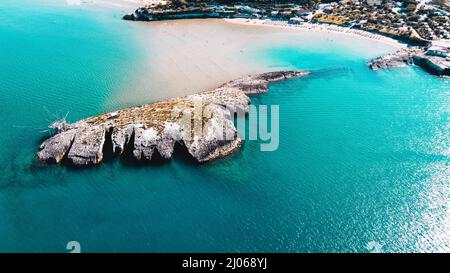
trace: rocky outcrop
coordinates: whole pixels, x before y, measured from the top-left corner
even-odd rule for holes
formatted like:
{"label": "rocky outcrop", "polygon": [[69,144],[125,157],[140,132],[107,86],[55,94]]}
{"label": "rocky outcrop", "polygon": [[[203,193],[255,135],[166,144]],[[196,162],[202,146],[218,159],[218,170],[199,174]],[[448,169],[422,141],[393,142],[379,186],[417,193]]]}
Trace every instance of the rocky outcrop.
{"label": "rocky outcrop", "polygon": [[73,143],[68,153],[67,158],[75,165],[88,165],[92,163],[96,164],[100,163],[103,159],[103,147],[105,140],[106,127],[102,125],[98,125],[94,126],[84,126],[75,131],[74,134],[75,135]]}
{"label": "rocky outcrop", "polygon": [[166,20],[189,19],[223,18],[243,18],[247,19],[256,18],[263,18],[276,20],[283,19],[287,20],[292,17],[288,14],[280,15],[278,12],[272,13],[264,11],[268,9],[272,10],[274,7],[268,0],[267,3],[257,2],[252,5],[260,5],[264,9],[253,8],[246,6],[242,3],[238,5],[229,5],[222,3],[216,3],[208,1],[204,2],[200,1],[188,1],[182,5],[169,1],[167,3],[158,5],[152,4],[146,5],[137,9],[133,12],[122,17],[123,20],[140,21],[157,21]]}
{"label": "rocky outcrop", "polygon": [[57,134],[51,138],[43,142],[41,146],[40,145],[41,150],[38,155],[39,159],[43,161],[54,163],[60,163],[71,147],[75,136],[75,130],[71,130],[66,132],[61,132]]}
{"label": "rocky outcrop", "polygon": [[148,8],[143,7],[136,10],[133,13],[124,15],[122,19],[124,20],[139,21],[156,21],[165,20],[188,19],[195,19],[218,18],[226,18],[233,17],[234,14],[226,14],[222,12],[218,12],[211,8],[191,7],[173,9],[171,8],[167,8],[163,10]]}
{"label": "rocky outcrop", "polygon": [[369,67],[373,70],[384,69],[390,68],[401,67],[414,64],[413,56],[419,53],[425,51],[421,48],[417,47],[412,47],[410,48],[402,49],[392,53],[378,57],[368,62]]}
{"label": "rocky outcrop", "polygon": [[278,72],[270,72],[252,76],[248,76],[226,83],[213,90],[188,96],[121,110],[92,117],[73,123],[68,123],[64,120],[53,123],[50,127],[56,130],[56,134],[43,142],[38,153],[39,160],[58,164],[64,160],[78,166],[98,164],[104,159],[104,150],[109,148],[114,156],[121,156],[128,148],[135,160],[151,160],[157,151],[163,159],[170,159],[174,150],[175,143],[178,142],[185,146],[189,154],[199,162],[210,161],[227,155],[239,149],[242,143],[233,122],[233,112],[239,109],[248,112],[250,101],[248,95],[267,92],[269,83],[295,77],[307,75],[307,72],[297,71],[282,71]]}

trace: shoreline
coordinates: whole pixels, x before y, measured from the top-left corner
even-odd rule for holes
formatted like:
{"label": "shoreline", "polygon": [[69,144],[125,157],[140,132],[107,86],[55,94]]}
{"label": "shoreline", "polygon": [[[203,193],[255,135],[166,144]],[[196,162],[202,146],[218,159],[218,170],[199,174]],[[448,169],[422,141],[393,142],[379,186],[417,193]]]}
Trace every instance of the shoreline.
{"label": "shoreline", "polygon": [[307,29],[296,27],[274,26],[260,22],[256,26],[255,21],[218,19],[182,19],[178,20],[156,21],[149,22],[137,21],[129,24],[137,27],[136,36],[137,42],[142,50],[141,64],[136,64],[138,75],[136,80],[130,83],[129,89],[134,91],[125,94],[119,93],[108,102],[108,109],[113,109],[121,105],[139,105],[143,99],[147,101],[156,101],[176,96],[185,96],[212,89],[217,85],[240,77],[244,75],[262,73],[281,65],[283,69],[314,69],[315,64],[308,62],[299,67],[294,66],[281,60],[269,59],[260,54],[268,48],[291,46],[295,44],[296,48],[307,50],[319,50],[320,54],[331,53],[336,49],[348,51],[351,56],[363,56],[365,61],[384,54],[394,52],[400,48],[406,46],[396,42],[386,42],[357,35],[335,31],[327,32],[322,29]]}
{"label": "shoreline", "polygon": [[306,23],[296,24],[290,24],[284,21],[275,21],[268,19],[264,20],[260,19],[253,19],[231,18],[223,18],[224,21],[230,23],[234,24],[255,26],[268,27],[284,28],[286,29],[299,30],[316,31],[325,33],[329,33],[331,32],[355,37],[359,37],[374,41],[381,42],[385,44],[399,48],[405,48],[409,45],[400,42],[392,38],[378,34],[371,33],[363,30],[352,29],[350,28],[333,25],[321,24]]}

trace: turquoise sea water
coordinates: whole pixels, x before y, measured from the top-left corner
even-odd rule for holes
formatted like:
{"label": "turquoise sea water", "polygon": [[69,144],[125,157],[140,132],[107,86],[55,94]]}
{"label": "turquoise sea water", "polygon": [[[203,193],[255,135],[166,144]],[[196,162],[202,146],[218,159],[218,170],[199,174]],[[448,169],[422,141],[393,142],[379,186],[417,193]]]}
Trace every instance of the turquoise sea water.
{"label": "turquoise sea water", "polygon": [[384,251],[450,251],[450,81],[429,75],[416,67],[372,73],[365,64],[368,56],[343,47],[325,48],[313,42],[294,46],[287,44],[259,48],[255,53],[273,66],[313,70],[312,76],[273,84],[268,94],[251,98],[254,104],[280,104],[280,146],[276,152],[260,152],[258,142],[248,141],[238,153],[226,159],[202,165],[195,165],[180,154],[167,163],[133,167],[120,161],[108,162],[98,167],[82,170],[58,166],[46,166],[36,162],[35,155],[40,142],[48,134],[40,132],[51,121],[66,114],[73,120],[124,106],[110,101],[115,94],[123,92],[138,70],[141,50],[133,41],[134,27],[120,20],[121,10],[86,7],[69,7],[51,2],[27,1],[27,9],[23,10],[23,1],[1,1],[0,6],[0,122],[2,129],[0,142],[0,251],[64,252],[67,241],[79,241],[84,252],[102,251],[113,252],[136,251],[163,252],[247,251],[264,252],[365,252],[368,242],[378,242]]}

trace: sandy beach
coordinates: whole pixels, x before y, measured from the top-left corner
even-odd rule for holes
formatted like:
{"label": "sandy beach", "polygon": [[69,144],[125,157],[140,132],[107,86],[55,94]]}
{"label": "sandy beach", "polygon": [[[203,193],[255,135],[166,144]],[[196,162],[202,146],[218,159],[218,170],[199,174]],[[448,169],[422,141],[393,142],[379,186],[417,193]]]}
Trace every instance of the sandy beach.
{"label": "sandy beach", "polygon": [[[226,22],[236,24],[269,27],[280,27],[286,29],[292,29],[314,31],[329,33],[338,33],[348,35],[361,37],[388,44],[388,45],[400,48],[406,47],[406,45],[394,39],[381,35],[361,30],[342,27],[336,25],[307,23],[295,24],[290,24],[285,21],[275,21],[271,20],[235,18],[236,19],[222,19]],[[157,0],[79,0],[68,0],[68,3],[76,3],[80,4],[85,3],[108,5],[129,9],[130,13],[136,8],[152,3],[161,2]]]}
{"label": "sandy beach", "polygon": [[277,27],[293,29],[324,32],[328,33],[332,32],[341,34],[361,37],[388,44],[395,47],[402,48],[406,47],[406,44],[401,43],[394,39],[381,35],[372,33],[362,30],[353,29],[345,27],[341,27],[336,25],[320,24],[307,23],[295,24],[289,24],[288,22],[282,21],[265,20],[257,19],[243,19],[238,18],[234,19],[223,19],[230,23],[258,26],[269,27]]}
{"label": "sandy beach", "polygon": [[269,24],[259,21],[212,19],[191,19],[183,20],[144,22],[123,22],[134,28],[138,28],[136,39],[144,51],[141,57],[145,61],[136,66],[137,79],[131,83],[127,92],[119,92],[112,103],[119,104],[134,105],[143,101],[153,101],[178,96],[188,95],[213,88],[220,84],[248,74],[262,73],[276,69],[288,69],[292,68],[283,63],[265,58],[262,52],[270,48],[284,48],[288,47],[309,52],[331,53],[338,49],[349,51],[354,55],[367,56],[367,60],[384,53],[396,51],[400,47],[405,46],[393,40],[382,36],[355,31],[344,31],[340,28],[310,25],[292,27],[287,25],[277,25]]}

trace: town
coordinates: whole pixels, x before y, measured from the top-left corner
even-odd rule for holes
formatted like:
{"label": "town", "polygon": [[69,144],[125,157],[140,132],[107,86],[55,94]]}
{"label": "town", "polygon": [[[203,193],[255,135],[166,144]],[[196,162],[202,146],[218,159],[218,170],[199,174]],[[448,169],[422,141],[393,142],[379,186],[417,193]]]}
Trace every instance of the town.
{"label": "town", "polygon": [[[203,18],[233,18],[266,20],[273,22],[282,22],[292,25],[300,25],[304,23],[331,25],[383,35],[422,49],[421,53],[415,55],[411,62],[423,67],[434,74],[441,75],[450,75],[450,6],[447,0],[401,0],[397,1],[385,0],[346,0],[338,1],[326,0],[280,1],[235,1],[231,0],[201,1],[172,0],[168,1],[152,0],[147,0],[145,6],[138,9],[133,13],[125,15],[122,19],[138,21],[152,21]],[[398,58],[388,58],[382,58],[386,65],[372,66],[370,67],[388,67],[397,66]],[[385,62],[390,59],[394,59],[394,65]],[[410,52],[417,53],[418,49],[414,48]]]}
{"label": "town", "polygon": [[292,24],[306,22],[332,24],[379,33],[399,39],[404,39],[410,42],[421,43],[434,40],[450,38],[450,7],[448,2],[436,0],[405,0],[399,1],[365,0],[361,1],[353,0],[344,0],[337,2],[326,0],[320,1],[316,0],[294,1],[223,1],[187,1],[183,0],[161,1],[150,0],[147,5],[124,17],[124,19],[149,21],[191,18],[232,18],[265,19],[287,21]]}

